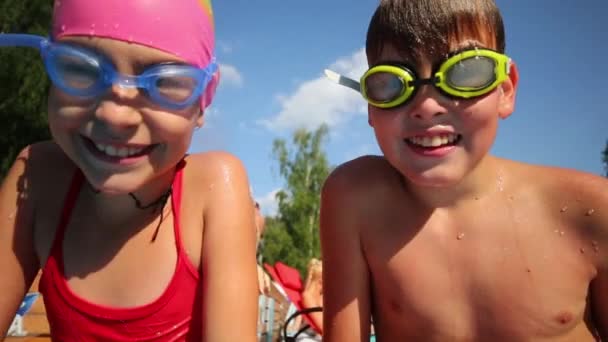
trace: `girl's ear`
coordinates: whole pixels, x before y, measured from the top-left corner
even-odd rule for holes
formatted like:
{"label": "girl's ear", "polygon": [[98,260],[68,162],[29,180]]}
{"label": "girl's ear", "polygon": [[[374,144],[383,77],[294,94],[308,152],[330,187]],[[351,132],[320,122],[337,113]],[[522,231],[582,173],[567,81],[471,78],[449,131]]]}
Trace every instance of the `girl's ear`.
{"label": "girl's ear", "polygon": [[197,129],[201,128],[204,124],[204,111],[201,109],[197,119],[196,122],[196,129]]}
{"label": "girl's ear", "polygon": [[516,64],[510,60],[509,73],[508,79],[503,82],[499,87],[500,96],[499,101],[499,106],[498,111],[500,119],[505,119],[511,115],[514,110],[515,104],[516,93],[519,79],[519,75],[518,70]]}

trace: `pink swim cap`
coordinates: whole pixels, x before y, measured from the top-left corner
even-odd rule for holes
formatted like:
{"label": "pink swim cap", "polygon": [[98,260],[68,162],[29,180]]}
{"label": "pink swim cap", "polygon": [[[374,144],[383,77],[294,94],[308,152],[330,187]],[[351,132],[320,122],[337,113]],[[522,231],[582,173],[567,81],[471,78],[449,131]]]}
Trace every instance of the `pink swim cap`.
{"label": "pink swim cap", "polygon": [[[55,0],[53,18],[52,37],[56,39],[66,36],[93,36],[113,39],[140,44],[170,53],[199,68],[205,68],[214,58],[214,26],[211,0]],[[201,108],[205,109],[211,102],[219,80],[219,68],[209,83],[201,100]]]}

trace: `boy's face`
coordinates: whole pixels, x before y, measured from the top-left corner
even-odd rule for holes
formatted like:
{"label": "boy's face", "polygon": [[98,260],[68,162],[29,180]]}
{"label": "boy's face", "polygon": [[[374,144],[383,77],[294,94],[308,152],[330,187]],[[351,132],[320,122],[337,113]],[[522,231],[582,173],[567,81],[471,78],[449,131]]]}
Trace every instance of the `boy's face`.
{"label": "boy's face", "polygon": [[[403,105],[388,109],[383,109],[369,105],[369,123],[373,128],[380,148],[388,161],[415,185],[426,187],[445,187],[457,184],[480,162],[490,149],[496,136],[499,119],[507,118],[513,112],[517,77],[517,69],[513,65],[508,79],[488,94],[473,99],[456,99],[448,97],[431,85],[422,85],[413,98]],[[419,61],[405,60],[392,45],[386,45],[377,62],[397,61],[415,67],[419,78],[429,78],[435,61]],[[462,44],[454,44],[452,51],[459,50]],[[494,47],[477,43],[478,47],[494,48]]]}
{"label": "boy's face", "polygon": [[[125,193],[132,192],[171,170],[187,152],[194,128],[203,124],[198,102],[182,110],[168,110],[153,103],[138,89],[113,86],[102,95],[94,98],[81,98],[64,93],[56,87],[51,88],[48,106],[48,116],[50,129],[55,141],[83,172],[89,182],[94,188],[107,193]],[[167,62],[181,62],[178,58],[158,50],[140,45],[104,38],[74,37],[68,39],[71,44],[93,49],[111,60],[119,72],[129,75],[139,74],[149,66]]]}

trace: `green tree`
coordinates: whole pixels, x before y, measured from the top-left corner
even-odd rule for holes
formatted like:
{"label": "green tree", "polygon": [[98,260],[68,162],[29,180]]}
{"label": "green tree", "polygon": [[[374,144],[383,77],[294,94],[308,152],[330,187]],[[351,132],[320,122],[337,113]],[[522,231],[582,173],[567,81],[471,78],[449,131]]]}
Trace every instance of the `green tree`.
{"label": "green tree", "polygon": [[279,174],[285,181],[284,189],[280,190],[276,196],[278,203],[278,215],[273,218],[267,218],[264,245],[262,252],[265,262],[273,263],[277,261],[281,261],[300,270],[304,274],[307,262],[312,258],[320,256],[319,223],[320,191],[330,171],[326,154],[323,149],[323,144],[328,134],[328,127],[323,125],[313,132],[303,129],[297,130],[293,135],[292,146],[288,146],[284,139],[276,139],[273,143],[273,153],[279,165]]}
{"label": "green tree", "polygon": [[607,141],[606,146],[603,152],[603,160],[606,176],[607,178],[608,176],[608,143]]}
{"label": "green tree", "polygon": [[[46,96],[49,84],[38,51],[26,48],[5,48],[0,48],[0,180],[3,178],[19,151],[28,144],[49,138],[46,117]],[[1,0],[0,5],[0,32],[9,33],[29,33],[47,36],[51,20],[52,6],[52,0]]]}

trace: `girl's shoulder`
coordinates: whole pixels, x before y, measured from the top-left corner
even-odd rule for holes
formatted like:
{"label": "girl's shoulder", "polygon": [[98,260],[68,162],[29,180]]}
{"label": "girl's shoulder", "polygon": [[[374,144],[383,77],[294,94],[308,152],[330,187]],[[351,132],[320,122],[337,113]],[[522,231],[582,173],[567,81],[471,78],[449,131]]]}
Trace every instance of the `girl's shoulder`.
{"label": "girl's shoulder", "polygon": [[234,182],[246,177],[246,170],[241,160],[231,153],[222,151],[210,151],[187,155],[184,159],[184,174],[191,184],[202,186],[227,182]]}
{"label": "girl's shoulder", "polygon": [[76,168],[74,164],[65,154],[57,144],[52,141],[44,141],[27,146],[22,150],[16,158],[13,164],[12,170],[14,178],[8,181],[16,182],[21,198],[25,196],[36,202],[44,202],[47,200],[56,201],[56,197],[51,195],[61,188],[66,187],[69,183]]}

